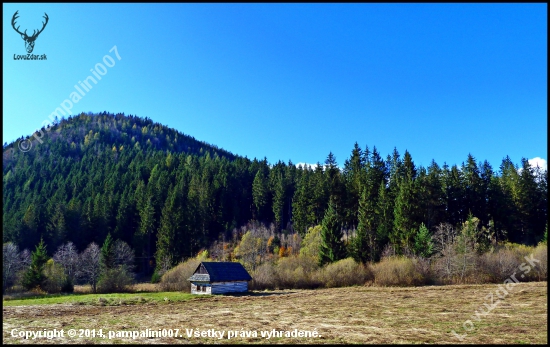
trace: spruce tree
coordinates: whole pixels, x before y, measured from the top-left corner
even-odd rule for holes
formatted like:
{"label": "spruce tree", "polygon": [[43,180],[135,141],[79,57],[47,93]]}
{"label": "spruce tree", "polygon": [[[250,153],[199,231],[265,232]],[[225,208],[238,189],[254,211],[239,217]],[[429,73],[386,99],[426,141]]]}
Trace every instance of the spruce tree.
{"label": "spruce tree", "polygon": [[377,217],[378,222],[377,229],[377,237],[378,249],[381,251],[388,241],[392,241],[388,238],[392,235],[393,227],[393,205],[387,193],[386,189],[384,182],[381,182],[378,193],[378,199],[377,204],[375,210]]}
{"label": "spruce tree", "polygon": [[179,244],[176,235],[180,229],[182,222],[181,213],[178,213],[178,202],[180,193],[177,188],[173,190],[171,186],[170,193],[162,210],[161,221],[157,236],[156,251],[155,257],[157,266],[156,271],[163,271],[162,267],[170,266],[174,265],[174,260],[178,260],[182,258],[182,253],[178,246]]}
{"label": "spruce tree", "polygon": [[432,255],[433,249],[433,241],[429,231],[427,227],[422,222],[419,229],[419,230],[414,239],[414,253],[419,256],[426,258]]}
{"label": "spruce tree", "polygon": [[42,238],[39,243],[36,247],[35,251],[31,253],[31,262],[30,266],[28,270],[24,275],[22,282],[22,285],[28,290],[33,289],[42,285],[43,281],[46,279],[43,273],[44,266],[48,260],[48,258],[45,244],[44,243]]}
{"label": "spruce tree", "polygon": [[322,240],[320,250],[319,262],[320,266],[337,261],[345,257],[345,250],[343,241],[341,240],[342,236],[341,223],[340,219],[336,211],[333,200],[331,200],[322,222],[321,238]]}
{"label": "spruce tree", "polygon": [[303,171],[297,185],[292,202],[292,217],[294,229],[303,237],[306,235],[307,228],[315,223],[315,218],[313,198],[313,190],[310,179],[310,172],[306,167]]}
{"label": "spruce tree", "polygon": [[361,196],[364,172],[365,160],[361,149],[356,142],[350,158],[345,160],[343,174],[347,196],[346,206],[346,215],[343,217],[348,225],[357,225],[357,213],[359,209],[359,201]]}
{"label": "spruce tree", "polygon": [[324,172],[323,167],[318,161],[316,167],[314,173],[312,177],[313,183],[313,199],[315,218],[315,223],[319,224],[322,220],[325,212],[328,205],[329,195],[328,183],[327,178],[327,174]]}
{"label": "spruce tree", "polygon": [[285,195],[286,191],[286,187],[285,180],[283,176],[282,172],[275,173],[273,181],[273,200],[272,207],[275,221],[275,225],[280,229],[284,229],[284,206],[286,197]]}
{"label": "spruce tree", "polygon": [[111,269],[114,267],[114,263],[115,257],[114,250],[113,246],[114,242],[112,238],[110,233],[109,233],[106,238],[104,242],[102,248],[101,246],[100,262],[102,269],[102,270],[106,270]]}
{"label": "spruce tree", "polygon": [[351,246],[353,258],[358,262],[365,263],[370,260],[371,261],[375,259],[376,248],[376,230],[373,222],[375,214],[375,210],[372,202],[368,199],[370,194],[367,187],[364,187],[359,204],[359,209],[358,214],[359,220],[355,238],[353,239],[352,248]]}
{"label": "spruce tree", "polygon": [[255,175],[252,187],[252,195],[253,201],[255,208],[255,212],[254,214],[256,219],[261,221],[266,217],[264,211],[266,205],[268,200],[268,192],[267,179],[265,176],[262,168],[260,168]]}
{"label": "spruce tree", "polygon": [[414,218],[416,207],[414,187],[414,182],[405,178],[402,182],[399,183],[399,191],[395,202],[394,211],[394,229],[391,238],[394,243],[397,247],[405,247],[412,248],[412,242],[415,232],[415,227]]}
{"label": "spruce tree", "polygon": [[535,171],[526,158],[521,158],[522,166],[521,173],[519,177],[517,200],[517,207],[518,213],[521,219],[520,225],[522,233],[521,234],[521,243],[534,244],[540,239],[544,229],[545,220],[540,217],[543,215],[539,209],[541,197],[539,193],[536,180]]}
{"label": "spruce tree", "polygon": [[480,171],[474,157],[468,153],[467,164],[462,163],[461,171],[463,174],[463,182],[462,180],[464,196],[464,208],[465,212],[471,213],[476,216],[480,216],[483,212],[483,202],[484,198],[483,187],[483,183]]}

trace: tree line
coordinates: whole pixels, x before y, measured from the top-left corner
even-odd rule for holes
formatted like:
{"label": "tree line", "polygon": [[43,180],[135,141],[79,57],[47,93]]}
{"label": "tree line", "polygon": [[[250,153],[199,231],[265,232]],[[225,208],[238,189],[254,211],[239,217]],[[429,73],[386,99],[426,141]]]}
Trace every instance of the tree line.
{"label": "tree line", "polygon": [[321,251],[326,263],[342,257],[345,250],[340,241],[352,233],[355,258],[362,261],[378,261],[385,248],[390,245],[398,254],[422,248],[440,223],[460,226],[470,218],[478,218],[477,228],[494,239],[534,245],[543,238],[547,217],[547,171],[531,167],[524,157],[518,166],[507,155],[496,170],[487,161],[479,162],[470,153],[462,165],[439,165],[434,161],[426,168],[415,165],[408,150],[402,156],[396,149],[384,159],[375,147],[362,149],[357,142],[341,168],[331,152],[322,164],[304,167],[280,161],[270,165],[267,160],[249,159],[212,146],[145,118],[104,113],[84,114],[61,120],[53,125],[41,143],[33,143],[33,149],[26,153],[18,151],[16,142],[4,145],[3,170],[3,241],[12,243],[22,249],[32,249],[44,239],[47,254],[53,254],[61,245],[72,242],[77,250],[84,251],[90,243],[103,244],[108,235],[127,243],[136,253],[138,271],[150,273],[156,268],[172,266],[216,242],[231,238],[232,231],[252,220],[274,225],[276,230],[304,237],[309,227],[322,224],[325,245]]}
{"label": "tree line", "polygon": [[89,284],[93,292],[119,292],[127,290],[129,285],[133,283],[134,277],[135,260],[134,252],[126,242],[119,240],[114,240],[109,233],[101,248],[95,243],[89,244],[80,254],[71,241],[61,245],[51,257],[48,256],[45,243],[42,238],[32,253],[27,249],[20,252],[19,247],[11,242],[3,243],[3,292],[15,285],[19,285],[27,290],[45,291],[49,293],[74,292],[74,284]]}

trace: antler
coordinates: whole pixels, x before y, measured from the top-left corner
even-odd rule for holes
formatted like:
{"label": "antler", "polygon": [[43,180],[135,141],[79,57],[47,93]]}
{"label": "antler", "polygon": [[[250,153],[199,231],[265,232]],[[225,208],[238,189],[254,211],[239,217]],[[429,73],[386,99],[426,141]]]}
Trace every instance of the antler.
{"label": "antler", "polygon": [[13,27],[15,31],[21,35],[23,35],[27,36],[26,34],[26,29],[24,34],[18,30],[20,26],[16,27],[18,28],[15,27],[16,23],[15,22],[17,18],[20,18],[17,16],[18,12],[19,11],[16,11],[12,18],[12,27]]}
{"label": "antler", "polygon": [[42,18],[45,18],[45,22],[43,22],[43,26],[36,34],[35,31],[37,30],[33,30],[33,35],[30,37],[35,38],[43,31],[47,24],[49,19],[48,15],[45,12],[45,16]]}

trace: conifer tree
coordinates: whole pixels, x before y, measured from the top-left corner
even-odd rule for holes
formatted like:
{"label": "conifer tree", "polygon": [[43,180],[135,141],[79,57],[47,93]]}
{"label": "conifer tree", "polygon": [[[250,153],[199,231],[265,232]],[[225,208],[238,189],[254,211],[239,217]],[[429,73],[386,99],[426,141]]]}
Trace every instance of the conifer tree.
{"label": "conifer tree", "polygon": [[345,257],[345,251],[344,244],[342,240],[341,222],[334,205],[334,202],[331,200],[322,222],[321,239],[322,240],[320,250],[319,262],[321,266],[330,263],[337,261]]}
{"label": "conifer tree", "polygon": [[276,226],[280,229],[284,228],[284,207],[286,196],[286,187],[285,180],[281,171],[277,173],[275,173],[273,180],[273,201],[272,205],[275,222]]}
{"label": "conifer tree", "polygon": [[346,211],[345,219],[348,225],[356,225],[357,221],[357,213],[359,209],[359,201],[361,196],[364,172],[365,160],[361,149],[356,142],[350,158],[345,160],[343,174],[346,187],[347,196],[346,207],[345,211]]}
{"label": "conifer tree", "polygon": [[114,242],[112,238],[110,233],[109,233],[106,238],[101,248],[100,261],[100,265],[101,263],[102,270],[106,270],[111,269],[114,267],[115,256],[113,246]]}
{"label": "conifer tree", "polygon": [[320,223],[322,220],[328,204],[329,198],[329,193],[327,177],[323,169],[323,167],[318,161],[312,178],[314,189],[313,198],[315,217],[316,218],[315,223]]}
{"label": "conifer tree", "polygon": [[376,230],[374,224],[375,212],[375,208],[372,203],[372,201],[368,199],[370,194],[366,185],[363,190],[359,204],[359,212],[358,210],[359,221],[355,237],[352,242],[352,257],[358,262],[367,263],[365,262],[375,260],[377,251],[376,236]]}
{"label": "conifer tree", "polygon": [[255,218],[258,220],[262,220],[266,217],[264,211],[266,205],[268,201],[268,191],[267,180],[264,174],[262,169],[260,168],[255,175],[252,187],[253,201],[255,208]]}
{"label": "conifer tree", "polygon": [[292,206],[292,216],[294,229],[303,237],[306,235],[307,228],[315,223],[315,218],[313,196],[313,188],[310,179],[310,170],[305,169],[302,174],[300,179],[298,182],[293,199]]}
{"label": "conifer tree", "polygon": [[35,250],[31,254],[31,263],[29,268],[27,272],[25,272],[22,282],[22,285],[28,290],[33,289],[41,285],[45,279],[43,272],[44,267],[49,258],[47,255],[46,246],[42,239],[41,239]]}
{"label": "conifer tree", "polygon": [[526,158],[521,158],[522,166],[521,173],[519,177],[518,187],[517,208],[520,216],[521,240],[522,243],[535,244],[540,238],[544,229],[545,220],[540,217],[544,214],[539,210],[541,197],[539,193],[534,169],[530,164]]}
{"label": "conifer tree", "polygon": [[381,250],[388,241],[393,243],[389,236],[393,234],[393,203],[390,199],[387,193],[387,189],[382,181],[379,187],[377,206],[376,204],[375,212],[377,216],[378,223],[376,232],[377,230],[378,249]]}
{"label": "conifer tree", "polygon": [[415,225],[414,218],[416,210],[416,206],[414,186],[414,182],[405,178],[399,184],[399,191],[395,202],[394,211],[394,225],[392,238],[398,248],[403,247],[412,248],[412,243],[415,232]]}
{"label": "conifer tree", "polygon": [[433,249],[433,241],[429,231],[427,227],[422,222],[417,233],[414,238],[414,253],[419,256],[426,258],[432,255]]}

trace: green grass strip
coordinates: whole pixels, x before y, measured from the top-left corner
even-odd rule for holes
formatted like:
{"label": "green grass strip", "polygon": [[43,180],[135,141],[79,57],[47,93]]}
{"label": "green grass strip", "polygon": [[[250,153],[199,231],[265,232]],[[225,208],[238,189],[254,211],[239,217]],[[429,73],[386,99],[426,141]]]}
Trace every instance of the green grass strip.
{"label": "green grass strip", "polygon": [[22,298],[4,299],[3,306],[39,305],[60,304],[93,305],[108,306],[131,305],[136,304],[157,303],[161,304],[173,302],[180,302],[195,299],[202,299],[210,297],[212,295],[194,295],[189,293],[173,292],[146,292],[144,293],[124,293],[102,294],[54,294],[40,295]]}

